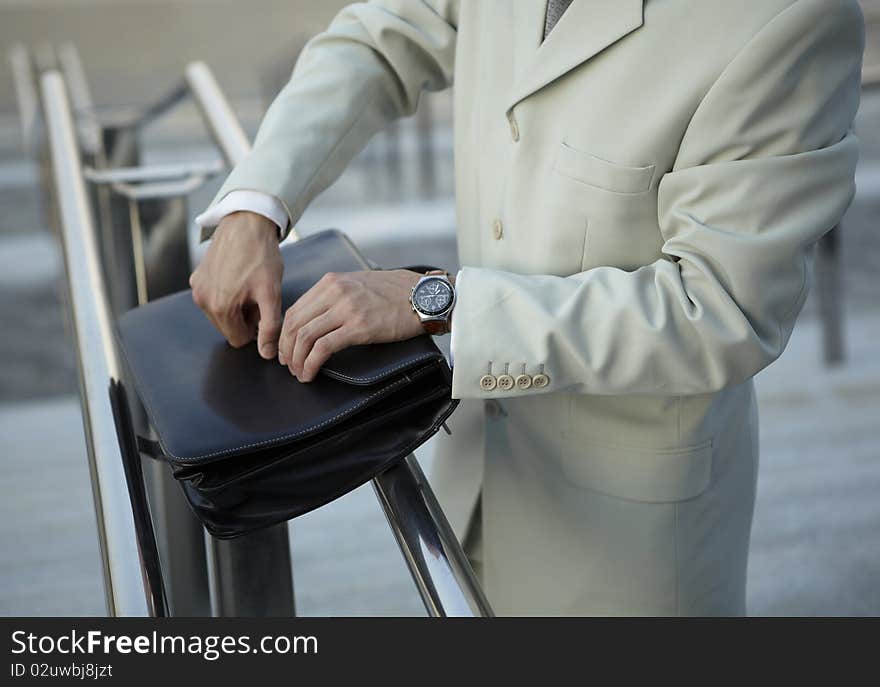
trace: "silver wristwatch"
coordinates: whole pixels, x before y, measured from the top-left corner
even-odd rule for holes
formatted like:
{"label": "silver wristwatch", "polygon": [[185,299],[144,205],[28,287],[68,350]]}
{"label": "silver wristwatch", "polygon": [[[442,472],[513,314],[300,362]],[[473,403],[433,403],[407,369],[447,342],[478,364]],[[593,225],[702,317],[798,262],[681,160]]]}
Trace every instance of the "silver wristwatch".
{"label": "silver wristwatch", "polygon": [[411,292],[410,301],[413,310],[419,317],[427,333],[434,335],[440,335],[449,333],[451,326],[451,317],[456,298],[455,289],[449,278],[447,273],[441,270],[433,270],[428,272],[416,283]]}

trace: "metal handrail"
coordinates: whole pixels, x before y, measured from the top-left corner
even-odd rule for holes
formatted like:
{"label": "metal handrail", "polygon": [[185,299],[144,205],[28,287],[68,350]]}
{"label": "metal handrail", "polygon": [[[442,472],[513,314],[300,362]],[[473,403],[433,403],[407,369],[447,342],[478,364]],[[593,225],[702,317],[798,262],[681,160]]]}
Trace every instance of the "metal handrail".
{"label": "metal handrail", "polygon": [[[120,384],[119,358],[111,327],[111,313],[99,255],[96,230],[92,220],[74,126],[63,78],[56,70],[43,75],[42,86],[55,179],[61,212],[61,226],[81,380],[81,394],[103,561],[108,611],[114,615],[158,615],[164,607],[163,591],[149,573],[150,551],[139,545],[137,524],[124,471],[126,456],[123,448],[128,440],[114,423],[113,395],[107,392]],[[410,456],[374,480],[375,491],[430,616],[490,616],[492,612],[458,542],[414,456]],[[251,145],[206,64],[195,63],[187,67],[186,80],[223,155],[231,165],[243,159]]]}
{"label": "metal handrail", "polygon": [[103,144],[101,137],[101,126],[95,114],[95,107],[92,95],[79,53],[75,45],[70,42],[64,42],[56,48],[57,60],[67,86],[69,98],[83,151],[91,155],[95,155],[101,152]]}
{"label": "metal handrail", "polygon": [[39,115],[39,105],[32,63],[27,49],[21,44],[14,44],[9,51],[9,58],[13,79],[13,84],[19,113],[22,138],[25,151],[30,153],[34,142],[35,132]]}
{"label": "metal handrail", "polygon": [[96,233],[83,176],[75,128],[64,80],[58,71],[48,71],[40,80],[61,225],[61,233],[69,294],[69,308],[78,357],[82,411],[98,526],[108,614],[116,616],[154,616],[160,614],[164,603],[162,588],[147,571],[151,562],[139,543],[137,526],[129,498],[130,485],[125,475],[125,463],[116,425],[112,392],[121,378],[119,360],[113,335],[111,315],[100,259]]}
{"label": "metal handrail", "polygon": [[404,461],[388,470],[373,480],[373,486],[429,615],[436,617],[491,617],[493,612],[453,531],[414,455],[410,454]]}
{"label": "metal handrail", "polygon": [[119,167],[111,169],[97,169],[86,167],[84,171],[86,180],[97,183],[123,183],[161,181],[185,179],[193,175],[204,176],[212,175],[221,172],[224,166],[220,160],[206,162],[178,163],[131,167]]}
{"label": "metal handrail", "polygon": [[209,67],[203,62],[192,62],[185,68],[185,79],[208,128],[213,136],[228,164],[232,166],[242,161],[251,148],[251,144],[239,121],[225,97]]}

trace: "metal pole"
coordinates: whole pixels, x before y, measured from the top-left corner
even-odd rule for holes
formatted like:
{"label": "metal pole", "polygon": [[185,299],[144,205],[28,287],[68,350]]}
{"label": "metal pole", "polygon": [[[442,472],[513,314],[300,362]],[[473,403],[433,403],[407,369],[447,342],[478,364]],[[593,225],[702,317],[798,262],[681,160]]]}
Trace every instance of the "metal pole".
{"label": "metal pole", "polygon": [[404,182],[402,152],[402,134],[400,121],[395,120],[388,124],[382,133],[382,140],[384,144],[384,164],[387,171],[387,180],[389,184],[386,197],[393,202],[399,202],[403,195],[402,187]]}
{"label": "metal pole", "polygon": [[74,125],[63,79],[57,71],[50,71],[42,77],[41,84],[59,211],[69,293],[69,304],[79,364],[81,400],[102,560],[108,614],[116,616],[154,616],[163,612],[162,583],[147,572],[152,552],[141,550],[125,472],[124,459],[115,423],[111,392],[121,378],[94,224],[83,177]]}
{"label": "metal pole", "polygon": [[32,64],[27,50],[22,44],[15,44],[10,48],[9,59],[13,77],[13,85],[20,117],[20,123],[24,149],[30,154],[34,143],[35,129],[39,114],[37,91],[34,80]]}
{"label": "metal pole", "polygon": [[[202,61],[190,63],[186,68],[185,77],[206,124],[226,161],[231,166],[237,164],[251,151],[251,144],[241,125],[208,66]],[[299,238],[293,228],[290,233],[291,241]]]}
{"label": "metal pole", "polygon": [[35,74],[36,65],[29,52],[22,44],[14,44],[8,53],[13,77],[13,82],[19,113],[24,151],[32,156],[38,166],[43,223],[53,231],[57,230],[58,222],[45,137],[41,125],[41,106]]}
{"label": "metal pole", "polygon": [[288,617],[294,615],[295,605],[292,584],[279,584],[279,581],[292,580],[292,567],[289,544],[287,523],[282,523],[247,534],[234,540],[221,540],[206,535],[205,539],[211,597],[212,612],[215,617]]}
{"label": "metal pole", "polygon": [[844,315],[844,305],[840,247],[841,226],[837,225],[819,240],[817,248],[815,273],[816,272],[818,303],[822,328],[823,350],[825,365],[832,366],[842,364],[845,358]]}
{"label": "metal pole", "polygon": [[102,153],[102,139],[101,128],[96,115],[95,106],[78,50],[72,42],[65,42],[56,49],[58,61],[66,82],[78,132],[80,136],[80,142],[84,152],[93,156]]}
{"label": "metal pole", "polygon": [[251,149],[250,141],[241,126],[208,66],[202,61],[190,63],[186,68],[185,77],[206,124],[219,147],[228,164],[232,166],[240,162]]}
{"label": "metal pole", "polygon": [[420,193],[423,198],[432,198],[436,193],[436,160],[434,136],[434,127],[432,107],[432,99],[424,97],[418,108],[416,115],[417,134],[416,149],[418,157],[420,186]]}
{"label": "metal pole", "polygon": [[406,459],[373,480],[374,488],[429,615],[436,617],[491,617],[493,613],[457,539],[431,489],[414,455],[410,454]]}

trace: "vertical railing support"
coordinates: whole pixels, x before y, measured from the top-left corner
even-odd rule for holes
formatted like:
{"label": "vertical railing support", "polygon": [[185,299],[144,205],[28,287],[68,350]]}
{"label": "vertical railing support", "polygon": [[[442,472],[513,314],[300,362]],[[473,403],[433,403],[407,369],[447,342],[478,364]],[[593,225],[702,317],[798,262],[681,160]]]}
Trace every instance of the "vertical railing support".
{"label": "vertical railing support", "polygon": [[828,366],[842,364],[845,358],[844,320],[844,306],[840,243],[841,243],[841,226],[837,225],[818,241],[816,259],[816,283],[823,344],[824,363]]}

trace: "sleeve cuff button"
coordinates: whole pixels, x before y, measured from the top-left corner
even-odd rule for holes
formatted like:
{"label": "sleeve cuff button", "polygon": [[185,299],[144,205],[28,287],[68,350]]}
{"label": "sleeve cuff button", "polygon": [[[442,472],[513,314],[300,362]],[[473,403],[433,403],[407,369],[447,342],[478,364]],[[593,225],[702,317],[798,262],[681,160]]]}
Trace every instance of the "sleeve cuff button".
{"label": "sleeve cuff button", "polygon": [[480,379],[480,387],[485,391],[490,391],[496,388],[497,382],[495,376],[490,374],[485,374]]}

